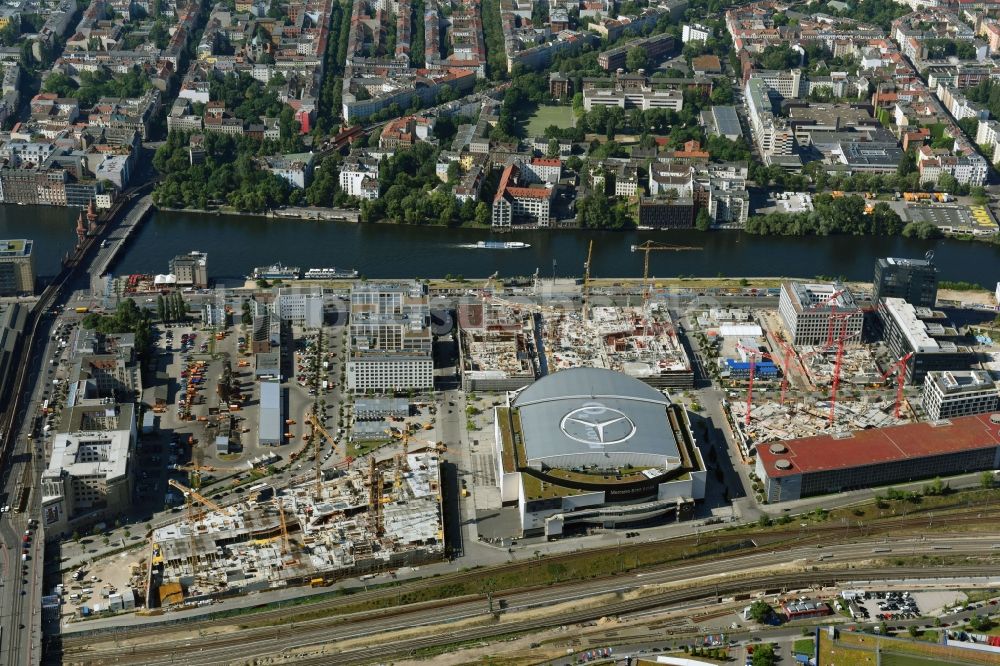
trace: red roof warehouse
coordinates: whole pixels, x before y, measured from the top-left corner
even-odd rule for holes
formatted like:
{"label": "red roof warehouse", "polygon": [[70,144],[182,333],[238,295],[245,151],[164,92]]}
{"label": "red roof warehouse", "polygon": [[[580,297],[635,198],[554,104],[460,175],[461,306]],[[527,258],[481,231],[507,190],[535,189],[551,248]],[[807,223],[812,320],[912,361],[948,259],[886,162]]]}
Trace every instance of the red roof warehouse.
{"label": "red roof warehouse", "polygon": [[1000,414],[981,414],[937,422],[912,424],[840,434],[817,436],[762,445],[757,448],[756,474],[766,484],[766,497],[769,502],[788,501],[810,496],[975,471],[1000,468]]}

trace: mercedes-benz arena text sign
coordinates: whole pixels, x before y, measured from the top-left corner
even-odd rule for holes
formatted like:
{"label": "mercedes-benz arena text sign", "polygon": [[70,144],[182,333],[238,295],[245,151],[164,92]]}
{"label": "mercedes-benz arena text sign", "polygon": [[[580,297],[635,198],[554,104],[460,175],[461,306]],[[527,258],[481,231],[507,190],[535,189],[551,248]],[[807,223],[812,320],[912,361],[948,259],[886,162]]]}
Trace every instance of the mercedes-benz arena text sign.
{"label": "mercedes-benz arena text sign", "polygon": [[567,437],[596,449],[624,443],[636,433],[636,427],[632,420],[621,411],[606,406],[598,402],[589,402],[565,415],[560,423],[560,428]]}

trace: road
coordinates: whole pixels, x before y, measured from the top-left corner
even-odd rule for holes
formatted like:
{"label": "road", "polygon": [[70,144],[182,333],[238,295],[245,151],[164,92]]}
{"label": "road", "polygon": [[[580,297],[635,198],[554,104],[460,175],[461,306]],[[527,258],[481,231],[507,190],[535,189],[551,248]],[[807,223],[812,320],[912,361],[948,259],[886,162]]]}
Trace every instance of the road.
{"label": "road", "polygon": [[[886,548],[905,555],[939,554],[943,548],[953,553],[993,553],[1000,537],[983,537],[944,537],[937,539],[894,540],[887,544],[876,541],[823,547],[805,546],[784,550],[779,557],[766,550],[723,560],[668,567],[617,577],[578,582],[504,595],[508,614],[603,595],[623,593],[644,586],[685,581],[697,586],[696,590],[650,594],[625,603],[619,612],[668,607],[671,603],[737,591],[798,588],[808,584],[859,583],[874,580],[980,576],[994,578],[1000,574],[1000,567],[955,568],[941,573],[932,568],[875,570],[851,569],[862,558],[869,557],[874,548]],[[378,644],[378,657],[383,659],[407,647],[409,639],[392,639],[386,632],[489,616],[486,598],[477,595],[454,598],[445,602],[400,609],[399,614],[387,615],[383,612],[310,620],[274,627],[274,633],[260,626],[239,627],[238,623],[249,623],[253,616],[231,620],[237,626],[227,626],[226,619],[210,624],[219,634],[201,636],[195,650],[189,638],[202,630],[195,624],[183,635],[170,635],[166,629],[150,628],[109,637],[66,637],[62,654],[66,663],[166,663],[182,654],[185,664],[216,664],[225,659],[258,658],[295,647],[323,644],[351,638],[370,637]],[[601,597],[607,601],[583,611],[577,620],[573,609],[545,618],[532,619],[533,629],[592,619],[617,611],[617,597]],[[828,572],[775,573],[775,565],[796,562],[803,567],[822,561],[826,567],[840,563],[847,567]],[[337,663],[365,662],[373,657],[370,649],[364,648],[356,652],[342,651]],[[516,617],[506,618],[501,626],[489,625],[480,637],[511,631],[521,621]],[[463,629],[452,632],[425,632],[443,645],[462,639]],[[360,593],[337,603],[356,602],[366,596]],[[127,648],[116,643],[128,640]],[[162,642],[151,644],[158,635]]]}

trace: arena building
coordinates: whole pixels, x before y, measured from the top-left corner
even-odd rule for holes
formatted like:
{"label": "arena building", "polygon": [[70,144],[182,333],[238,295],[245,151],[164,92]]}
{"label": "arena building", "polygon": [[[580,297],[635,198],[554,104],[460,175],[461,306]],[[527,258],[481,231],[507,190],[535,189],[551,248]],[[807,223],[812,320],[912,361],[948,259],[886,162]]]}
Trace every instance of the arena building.
{"label": "arena building", "polygon": [[824,435],[779,442],[757,448],[756,475],[764,483],[766,500],[771,503],[794,500],[807,497],[931,478],[1000,468],[1000,413],[958,417],[949,420],[871,429],[845,434]]}
{"label": "arena building", "polygon": [[612,528],[654,520],[691,518],[696,501],[705,498],[706,470],[684,409],[672,403],[663,393],[636,379],[612,370],[581,367],[563,370],[547,376],[517,392],[509,393],[506,405],[495,410],[495,452],[497,479],[503,503],[518,505],[523,535],[559,536],[572,526],[597,526]]}

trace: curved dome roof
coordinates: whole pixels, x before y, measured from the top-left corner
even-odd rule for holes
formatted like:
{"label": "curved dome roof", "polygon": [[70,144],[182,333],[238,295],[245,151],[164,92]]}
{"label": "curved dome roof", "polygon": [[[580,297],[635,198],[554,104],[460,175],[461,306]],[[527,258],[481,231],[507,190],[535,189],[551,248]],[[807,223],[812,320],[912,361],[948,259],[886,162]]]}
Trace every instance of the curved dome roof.
{"label": "curved dome roof", "polygon": [[568,468],[593,466],[604,467],[631,465],[637,467],[673,467],[680,463],[680,453],[665,410],[671,402],[660,392],[636,379],[615,371],[590,368],[573,368],[548,375],[522,390],[511,403],[518,411],[525,455],[529,465]]}
{"label": "curved dome roof", "polygon": [[643,382],[622,373],[604,369],[580,367],[562,370],[538,380],[521,391],[513,403],[515,407],[521,407],[532,403],[550,400],[563,400],[573,396],[596,398],[597,397],[617,397],[638,400],[649,400],[668,405],[669,401],[663,394]]}

